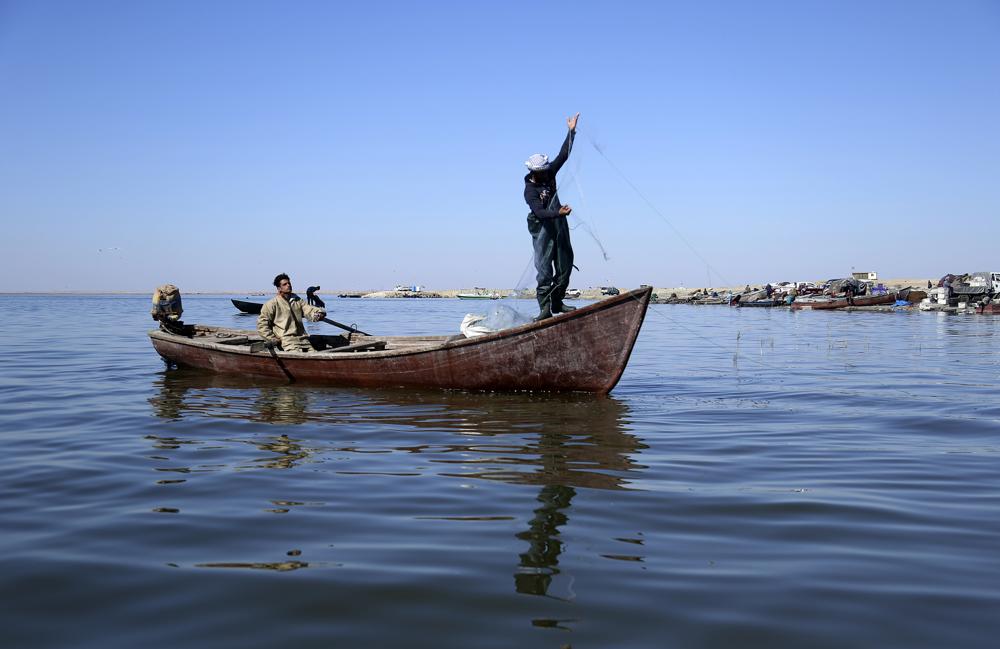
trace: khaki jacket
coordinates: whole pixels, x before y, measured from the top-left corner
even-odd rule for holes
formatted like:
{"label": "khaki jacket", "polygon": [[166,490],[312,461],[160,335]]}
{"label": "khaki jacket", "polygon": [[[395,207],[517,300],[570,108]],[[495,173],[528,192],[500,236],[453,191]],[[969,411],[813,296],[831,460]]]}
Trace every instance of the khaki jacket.
{"label": "khaki jacket", "polygon": [[294,297],[291,301],[286,300],[280,296],[276,296],[263,305],[257,321],[257,332],[267,340],[274,342],[280,342],[283,351],[307,351],[313,349],[308,340],[303,322],[303,317],[315,322],[320,320],[326,316],[326,312],[322,309],[309,305],[303,300]]}

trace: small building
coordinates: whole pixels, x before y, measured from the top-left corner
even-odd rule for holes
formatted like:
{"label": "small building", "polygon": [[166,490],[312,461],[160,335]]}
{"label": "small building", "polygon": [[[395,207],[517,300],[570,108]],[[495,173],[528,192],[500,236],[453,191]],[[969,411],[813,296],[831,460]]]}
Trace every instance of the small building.
{"label": "small building", "polygon": [[865,271],[863,272],[852,272],[852,277],[855,279],[865,281],[873,281],[877,280],[877,273],[872,271]]}

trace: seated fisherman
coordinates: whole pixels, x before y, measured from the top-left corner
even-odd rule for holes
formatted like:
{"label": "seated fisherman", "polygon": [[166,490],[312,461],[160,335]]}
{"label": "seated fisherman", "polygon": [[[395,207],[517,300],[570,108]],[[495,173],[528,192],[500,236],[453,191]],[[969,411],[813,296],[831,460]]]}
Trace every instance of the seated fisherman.
{"label": "seated fisherman", "polygon": [[284,351],[310,352],[314,350],[307,336],[303,323],[303,316],[314,322],[326,318],[326,312],[322,309],[306,304],[297,296],[292,293],[292,285],[287,274],[282,273],[275,277],[273,283],[277,290],[277,295],[263,305],[257,323],[257,331],[265,339]]}

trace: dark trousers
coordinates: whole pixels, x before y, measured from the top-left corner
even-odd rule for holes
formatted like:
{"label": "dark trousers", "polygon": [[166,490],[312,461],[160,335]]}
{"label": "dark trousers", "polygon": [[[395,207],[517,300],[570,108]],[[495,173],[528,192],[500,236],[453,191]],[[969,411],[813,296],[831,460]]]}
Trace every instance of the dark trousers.
{"label": "dark trousers", "polygon": [[550,219],[539,219],[532,214],[528,216],[528,229],[533,239],[534,263],[537,273],[536,278],[537,282],[536,295],[540,310],[550,309],[555,312],[561,312],[565,293],[568,287],[573,266],[573,252],[570,239],[570,232],[566,217],[558,217]]}

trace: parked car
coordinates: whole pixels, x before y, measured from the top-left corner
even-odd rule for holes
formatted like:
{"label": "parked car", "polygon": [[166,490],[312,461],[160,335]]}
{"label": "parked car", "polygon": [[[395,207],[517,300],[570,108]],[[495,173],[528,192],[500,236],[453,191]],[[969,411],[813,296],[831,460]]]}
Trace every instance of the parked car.
{"label": "parked car", "polygon": [[608,287],[601,287],[601,294],[603,295],[612,296],[619,295],[620,291],[615,287],[612,286]]}

